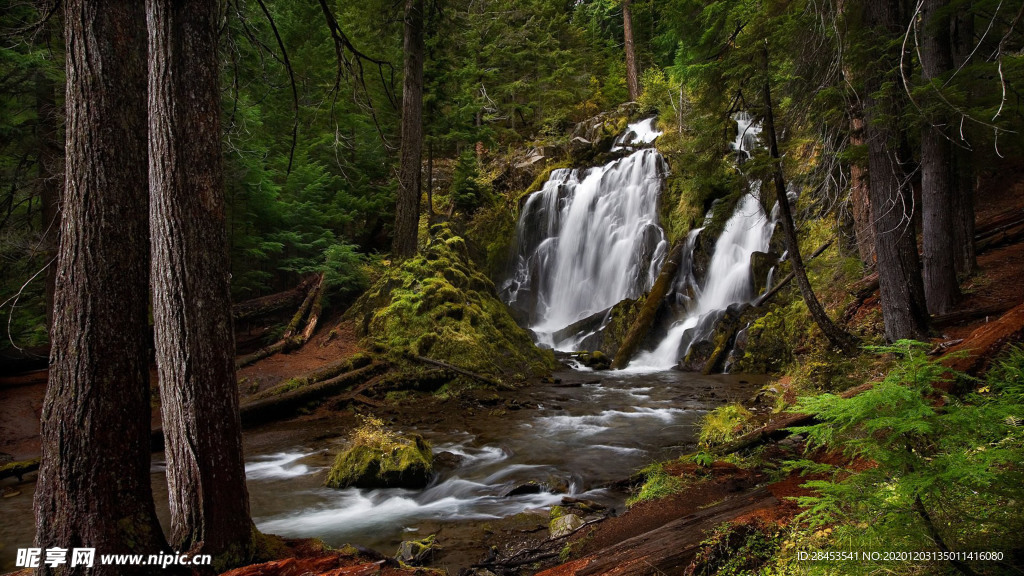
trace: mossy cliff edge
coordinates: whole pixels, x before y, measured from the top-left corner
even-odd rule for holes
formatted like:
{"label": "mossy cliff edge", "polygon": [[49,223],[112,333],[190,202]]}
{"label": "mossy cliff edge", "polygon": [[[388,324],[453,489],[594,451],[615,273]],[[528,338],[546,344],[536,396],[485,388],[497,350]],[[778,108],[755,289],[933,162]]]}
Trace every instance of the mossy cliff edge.
{"label": "mossy cliff edge", "polygon": [[515,323],[505,305],[499,300],[493,282],[472,266],[464,239],[454,234],[446,223],[430,227],[427,243],[417,256],[387,268],[350,310],[347,315],[354,320],[358,334],[368,340],[370,345],[395,353],[409,353],[449,363],[469,371],[515,380],[546,374],[556,366],[553,353],[536,347],[529,334]]}

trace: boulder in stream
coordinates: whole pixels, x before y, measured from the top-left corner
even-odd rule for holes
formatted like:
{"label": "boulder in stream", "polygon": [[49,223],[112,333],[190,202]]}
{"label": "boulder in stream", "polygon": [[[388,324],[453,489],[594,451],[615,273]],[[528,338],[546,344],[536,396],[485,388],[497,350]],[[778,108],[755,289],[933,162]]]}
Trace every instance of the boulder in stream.
{"label": "boulder in stream", "polygon": [[328,475],[325,485],[334,488],[423,488],[428,484],[433,474],[433,458],[431,445],[419,435],[400,436],[384,427],[381,421],[371,417],[353,433],[351,447],[338,455]]}
{"label": "boulder in stream", "polygon": [[421,540],[417,541],[410,540],[402,542],[396,555],[396,559],[405,564],[413,566],[418,566],[427,563],[432,559],[434,554],[438,547],[435,542],[435,535],[432,534]]}
{"label": "boulder in stream", "polygon": [[549,527],[550,535],[552,539],[558,538],[569,535],[582,527],[585,523],[581,517],[575,514],[570,513],[556,518],[552,520]]}

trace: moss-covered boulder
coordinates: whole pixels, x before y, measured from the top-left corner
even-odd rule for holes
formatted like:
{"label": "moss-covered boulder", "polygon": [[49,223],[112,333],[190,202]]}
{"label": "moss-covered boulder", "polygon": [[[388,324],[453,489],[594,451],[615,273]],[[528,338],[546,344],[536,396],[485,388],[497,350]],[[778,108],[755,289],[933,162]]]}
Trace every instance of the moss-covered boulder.
{"label": "moss-covered boulder", "polygon": [[433,459],[431,445],[418,435],[400,436],[384,427],[383,422],[372,417],[366,419],[363,425],[354,432],[348,449],[338,455],[324,485],[334,488],[405,488],[416,489],[426,487],[433,474]]}
{"label": "moss-covered boulder", "polygon": [[454,234],[447,223],[431,226],[427,243],[417,256],[388,267],[372,286],[350,309],[348,316],[354,319],[357,330],[373,346],[400,353],[409,353],[445,362],[476,373],[519,379],[546,374],[556,366],[553,353],[537,348],[527,332],[515,323],[504,303],[499,300],[493,282],[471,264],[465,240]]}
{"label": "moss-covered boulder", "polygon": [[412,566],[420,566],[425,564],[432,560],[435,553],[440,547],[435,543],[435,535],[433,534],[421,540],[411,540],[402,542],[396,555],[396,559],[405,564]]}

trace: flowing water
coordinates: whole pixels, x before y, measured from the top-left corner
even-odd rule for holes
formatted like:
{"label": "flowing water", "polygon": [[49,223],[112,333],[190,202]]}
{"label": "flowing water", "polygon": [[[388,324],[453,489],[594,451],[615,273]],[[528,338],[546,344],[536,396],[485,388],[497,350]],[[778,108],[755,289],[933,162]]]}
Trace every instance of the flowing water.
{"label": "flowing water", "polygon": [[[494,415],[487,411],[462,419],[404,431],[420,433],[434,445],[434,453],[447,452],[460,457],[457,466],[443,469],[425,490],[387,489],[332,489],[321,486],[333,454],[339,446],[313,438],[295,445],[293,433],[281,436],[289,441],[273,441],[248,457],[247,474],[254,518],[260,530],[289,537],[318,537],[333,545],[354,543],[391,553],[402,539],[427,536],[426,525],[432,530],[466,521],[497,519],[558,504],[565,495],[589,499],[622,510],[624,494],[603,487],[612,482],[625,479],[641,467],[692,450],[700,417],[721,403],[749,396],[752,385],[733,376],[697,376],[675,372],[644,375],[594,373],[567,371],[557,375],[561,383],[536,387],[515,394],[516,401],[529,408]],[[510,491],[534,481],[543,487],[539,493],[507,496]]]}
{"label": "flowing water", "polygon": [[[642,149],[598,168],[555,170],[541,190],[528,197],[522,208],[517,230],[517,249],[509,278],[500,289],[502,297],[536,334],[539,342],[562,349],[574,349],[575,339],[555,339],[556,332],[575,322],[607,309],[625,298],[635,298],[650,288],[656,278],[668,247],[664,232],[658,222],[658,209],[666,168],[664,160],[655,149]],[[657,137],[649,119],[632,125],[627,133],[630,146],[643,145]]]}
{"label": "flowing water", "polygon": [[[669,246],[658,220],[659,198],[667,168],[662,157],[654,149],[642,149],[599,168],[554,171],[542,189],[525,200],[517,227],[516,254],[510,275],[500,293],[524,325],[528,326],[541,344],[568,351],[576,350],[593,330],[602,328],[609,309],[623,299],[636,298],[653,286]],[[740,200],[716,242],[702,283],[692,275],[693,251],[702,228],[690,232],[684,251],[684,261],[669,297],[681,305],[683,311],[654,349],[639,353],[626,370],[633,372],[654,372],[673,368],[692,343],[708,337],[725,308],[754,299],[751,256],[768,250],[776,217],[766,214],[759,201],[760,184],[755,181]],[[737,132],[733,145],[738,162],[746,161],[757,144],[761,128],[747,113],[736,114]],[[651,118],[630,125],[628,130],[616,140],[613,150],[633,149],[653,141],[659,135]],[[590,324],[585,320],[605,314]]]}

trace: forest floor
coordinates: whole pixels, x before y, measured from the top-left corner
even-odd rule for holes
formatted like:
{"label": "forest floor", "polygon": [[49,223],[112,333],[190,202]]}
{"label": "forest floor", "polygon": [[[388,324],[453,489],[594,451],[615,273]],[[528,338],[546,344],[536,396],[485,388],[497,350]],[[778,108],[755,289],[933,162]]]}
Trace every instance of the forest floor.
{"label": "forest floor", "polygon": [[[666,472],[681,479],[686,488],[682,493],[633,506],[625,514],[589,525],[559,544],[562,554],[538,553],[536,562],[518,566],[490,564],[491,570],[499,573],[534,572],[546,568],[545,575],[654,574],[671,565],[675,567],[709,559],[697,557],[705,537],[726,520],[736,525],[787,525],[799,510],[789,498],[807,493],[801,486],[808,478],[717,463],[706,470],[680,463],[667,466]],[[938,329],[933,342],[953,350],[975,350],[969,362],[956,367],[972,370],[984,369],[985,359],[1008,341],[1020,340],[1024,328],[1024,240],[1005,232],[1002,240],[993,241],[978,257],[979,271],[964,284],[965,297],[958,309],[991,313],[965,316]],[[245,405],[274,385],[364,351],[350,326],[336,320],[324,322],[318,334],[299,350],[266,358],[239,371],[241,404]],[[39,422],[47,373],[41,370],[17,375],[0,375],[0,462],[34,459],[40,454]],[[303,559],[250,567],[230,573],[234,576],[305,574],[366,576],[399,571],[375,556],[343,556],[296,543],[291,552]],[[984,181],[977,196],[976,214],[979,230],[1024,217],[1024,170],[1002,173]],[[547,517],[536,517],[528,527],[512,521],[485,541],[476,539],[474,528],[467,526],[458,563],[471,563],[473,553],[482,559],[488,548],[505,539],[506,548],[543,551]],[[405,426],[432,424],[462,417],[482,400],[470,394],[467,398],[418,400],[413,407],[389,404],[388,414]],[[331,402],[324,402],[319,408],[293,418],[296,428],[339,416]],[[783,442],[766,446],[763,459],[780,461],[800,451],[800,444]],[[486,400],[506,404],[516,397],[511,391]],[[17,489],[21,483],[10,479],[0,481],[4,493]],[[877,306],[877,298],[868,297],[862,304],[863,311]],[[246,431],[247,441],[260,442],[259,433]],[[159,426],[159,410],[154,401],[154,425]],[[827,461],[835,455],[817,453],[816,458]],[[567,554],[575,560],[557,566]],[[35,475],[28,475],[22,483],[32,484]]]}

